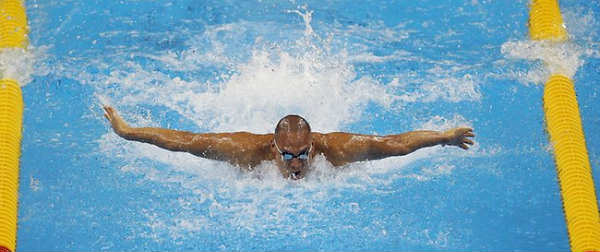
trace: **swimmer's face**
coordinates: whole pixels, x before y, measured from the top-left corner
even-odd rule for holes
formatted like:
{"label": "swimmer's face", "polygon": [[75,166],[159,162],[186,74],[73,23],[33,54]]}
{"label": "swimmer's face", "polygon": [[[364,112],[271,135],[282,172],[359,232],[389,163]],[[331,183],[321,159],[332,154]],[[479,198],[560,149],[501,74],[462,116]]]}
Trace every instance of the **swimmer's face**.
{"label": "swimmer's face", "polygon": [[280,171],[284,177],[296,180],[304,178],[308,172],[309,168],[312,151],[312,138],[310,133],[305,134],[297,134],[293,135],[287,134],[282,134],[276,137],[274,142],[273,147],[276,152],[277,158],[275,158],[277,164]]}

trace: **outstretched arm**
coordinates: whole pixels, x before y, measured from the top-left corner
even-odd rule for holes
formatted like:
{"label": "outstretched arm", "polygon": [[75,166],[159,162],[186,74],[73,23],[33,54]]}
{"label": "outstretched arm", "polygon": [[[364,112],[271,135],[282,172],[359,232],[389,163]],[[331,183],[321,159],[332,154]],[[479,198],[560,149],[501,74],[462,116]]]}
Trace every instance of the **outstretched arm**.
{"label": "outstretched arm", "polygon": [[321,135],[322,142],[324,143],[322,147],[323,152],[330,162],[337,166],[346,164],[351,162],[380,159],[388,157],[406,155],[421,148],[439,145],[450,145],[457,146],[465,150],[469,148],[468,145],[472,145],[475,143],[468,137],[474,137],[472,128],[455,128],[444,132],[434,131],[415,131],[394,135],[383,136],[363,135],[354,134],[339,132]]}
{"label": "outstretched arm", "polygon": [[188,152],[197,156],[205,158],[224,161],[243,166],[254,166],[261,162],[264,158],[264,153],[263,149],[268,147],[268,135],[258,135],[245,132],[223,133],[211,133],[199,134],[183,131],[160,128],[135,128],[131,127],[120,117],[115,109],[109,106],[104,106],[105,116],[110,122],[114,132],[125,139],[152,144],[168,150],[182,152]]}

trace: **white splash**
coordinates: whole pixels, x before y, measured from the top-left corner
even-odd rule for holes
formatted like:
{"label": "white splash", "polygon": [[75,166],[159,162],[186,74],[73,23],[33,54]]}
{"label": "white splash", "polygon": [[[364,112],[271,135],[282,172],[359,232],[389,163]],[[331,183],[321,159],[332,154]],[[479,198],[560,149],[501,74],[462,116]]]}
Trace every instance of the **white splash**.
{"label": "white splash", "polygon": [[[300,39],[288,49],[278,48],[265,48],[261,45],[257,48],[253,49],[247,61],[238,63],[228,59],[231,70],[218,78],[219,82],[187,80],[164,73],[146,69],[138,63],[128,60],[123,70],[111,71],[109,75],[97,79],[103,79],[102,87],[117,84],[120,88],[117,93],[110,89],[99,90],[98,96],[114,97],[113,101],[120,105],[161,105],[173,110],[196,123],[199,127],[213,131],[251,131],[259,133],[273,132],[274,123],[287,114],[299,114],[307,119],[315,131],[329,131],[338,130],[360,119],[365,106],[370,103],[389,108],[398,98],[390,88],[367,76],[358,77],[353,66],[344,55],[331,55],[324,49],[313,43],[313,39]],[[186,54],[182,58],[171,53],[156,57],[150,57],[182,71],[185,66],[196,65],[206,54]],[[310,21],[310,11],[303,16],[306,22]],[[313,37],[311,29],[306,28],[306,36]],[[213,27],[225,33],[230,28]],[[214,56],[224,62],[226,57]]]}
{"label": "white splash", "polygon": [[[334,51],[328,46],[341,42],[332,37],[322,39],[316,35],[310,24],[312,11],[289,11],[302,17],[305,24],[289,31],[286,36],[299,35],[291,42],[270,42],[265,38],[258,38],[242,49],[248,56],[238,57],[231,55],[239,51],[226,42],[228,38],[243,37],[244,31],[261,34],[273,27],[269,24],[246,22],[212,26],[201,34],[191,37],[184,43],[190,47],[179,52],[167,51],[148,53],[124,53],[111,56],[120,63],[116,69],[106,67],[94,74],[71,72],[66,73],[69,77],[95,86],[98,100],[115,106],[133,126],[159,126],[161,120],[149,114],[132,113],[132,107],[158,106],[162,109],[178,113],[180,117],[194,123],[200,131],[249,131],[259,133],[270,133],[279,119],[287,114],[299,114],[307,119],[314,131],[326,132],[342,130],[349,125],[363,119],[366,107],[370,104],[389,111],[410,103],[442,100],[451,102],[479,100],[478,79],[467,74],[456,74],[463,71],[462,66],[448,68],[432,67],[426,77],[412,75],[408,80],[418,85],[408,94],[402,90],[408,83],[402,75],[387,83],[368,75],[360,74],[353,64],[360,62],[384,62],[390,60],[424,60],[406,51],[398,51],[386,56],[377,56],[363,48],[350,54],[347,50]],[[301,221],[335,214],[336,210],[329,207],[329,199],[348,189],[359,192],[390,193],[375,187],[389,185],[400,179],[423,181],[439,176],[449,176],[456,167],[447,163],[462,154],[460,149],[436,147],[420,150],[408,156],[352,164],[342,168],[335,168],[321,156],[315,159],[314,170],[301,181],[285,180],[271,162],[265,162],[248,173],[226,163],[202,159],[186,153],[175,153],[147,144],[125,141],[109,131],[98,140],[100,152],[124,162],[119,171],[140,176],[142,181],[171,185],[181,189],[182,196],[175,216],[149,208],[144,213],[147,219],[146,228],[141,235],[154,239],[174,239],[221,225],[242,230],[250,235],[268,235],[271,230],[293,235],[305,236],[330,232],[327,228],[310,227],[310,221]],[[350,33],[367,37],[373,36],[384,41],[400,41],[408,38],[410,32],[404,30],[402,25],[388,29],[380,29],[384,24],[376,23],[374,28],[355,26],[347,27]],[[438,117],[414,128],[439,129],[468,122],[459,115],[449,119]],[[201,70],[206,67],[217,67],[222,71],[208,80],[192,79],[186,74]],[[437,159],[431,167],[408,171],[402,170],[415,162],[432,158]],[[172,73],[158,71],[132,58],[137,57],[156,61]],[[190,202],[206,209],[207,213],[198,213],[189,206]],[[360,213],[360,206],[349,203],[349,210]],[[334,34],[345,34],[341,30]]]}
{"label": "white splash", "polygon": [[13,79],[17,81],[20,86],[24,86],[33,80],[33,75],[45,75],[49,71],[44,67],[40,66],[36,67],[36,63],[41,61],[47,56],[45,54],[47,47],[36,47],[30,46],[27,48],[6,48],[0,49],[0,78],[7,79]]}
{"label": "white splash", "polygon": [[457,127],[472,127],[473,123],[466,119],[460,114],[456,114],[450,119],[437,115],[432,117],[421,125],[415,125],[415,129],[432,130],[437,130],[439,131],[446,130]]}
{"label": "white splash", "polygon": [[315,34],[311,25],[313,11],[307,11],[304,13],[298,10],[288,10],[288,13],[295,13],[299,15],[303,20],[305,25],[305,29],[304,33],[305,37],[309,37]]}
{"label": "white splash", "polygon": [[542,84],[552,75],[559,74],[572,78],[580,67],[584,64],[586,57],[600,57],[600,52],[597,41],[593,41],[593,38],[597,37],[597,29],[598,23],[592,10],[575,9],[577,10],[566,10],[563,14],[565,25],[569,34],[569,39],[565,42],[535,41],[528,40],[524,41],[509,41],[503,44],[500,51],[509,59],[524,59],[530,61],[539,62],[526,72],[516,72],[510,71],[506,74],[525,84],[531,83]]}
{"label": "white splash", "polygon": [[578,68],[583,65],[582,54],[583,50],[575,44],[567,42],[563,43],[559,43],[547,41],[511,41],[503,44],[501,50],[506,57],[514,59],[524,59],[532,61],[539,61],[543,62],[543,67],[534,69],[527,73],[527,80],[534,83],[542,83],[547,80],[550,75],[559,74],[571,77],[575,74]]}

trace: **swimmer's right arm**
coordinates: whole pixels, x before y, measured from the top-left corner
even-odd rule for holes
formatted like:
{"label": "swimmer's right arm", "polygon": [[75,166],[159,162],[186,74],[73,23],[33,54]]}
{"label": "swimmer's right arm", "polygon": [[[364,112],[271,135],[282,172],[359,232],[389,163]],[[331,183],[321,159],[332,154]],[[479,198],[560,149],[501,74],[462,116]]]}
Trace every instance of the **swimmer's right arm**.
{"label": "swimmer's right arm", "polygon": [[199,134],[190,132],[159,128],[135,128],[131,127],[120,117],[115,109],[109,106],[104,106],[105,116],[110,122],[113,129],[117,134],[125,139],[152,144],[171,151],[187,152],[203,158],[224,161],[244,166],[249,165],[254,165],[263,160],[252,160],[261,155],[256,155],[257,145],[265,136],[263,135],[257,135],[245,132],[225,133],[209,133]]}

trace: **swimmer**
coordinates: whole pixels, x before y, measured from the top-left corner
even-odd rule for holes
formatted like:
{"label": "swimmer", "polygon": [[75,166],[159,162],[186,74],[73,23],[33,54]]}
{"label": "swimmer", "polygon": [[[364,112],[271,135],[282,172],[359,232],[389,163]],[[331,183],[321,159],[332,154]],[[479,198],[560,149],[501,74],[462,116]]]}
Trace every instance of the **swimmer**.
{"label": "swimmer", "polygon": [[277,123],[273,134],[255,134],[247,132],[217,133],[196,133],[160,128],[137,128],[131,127],[120,117],[115,109],[109,106],[104,106],[105,116],[109,121],[115,133],[125,139],[152,144],[171,151],[187,152],[200,157],[215,160],[225,161],[242,168],[250,170],[264,161],[274,161],[283,177],[295,180],[304,178],[310,171],[312,162],[317,155],[322,155],[334,166],[342,166],[353,162],[382,159],[389,157],[406,155],[421,148],[439,145],[456,146],[466,150],[474,143],[470,138],[475,136],[472,129],[464,127],[456,128],[445,131],[413,131],[400,134],[383,136],[355,134],[342,132],[324,133],[312,132],[309,124],[305,119],[297,115],[287,115]]}

